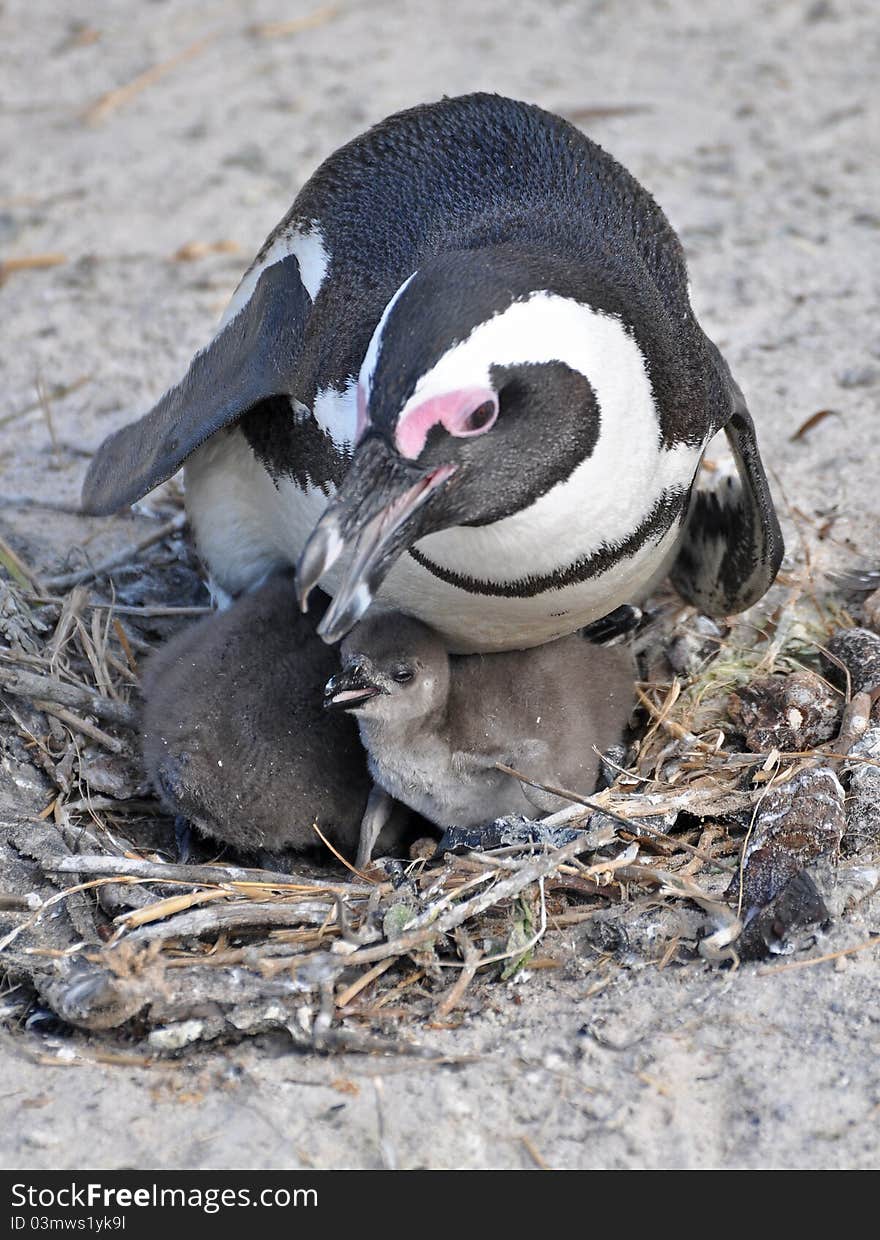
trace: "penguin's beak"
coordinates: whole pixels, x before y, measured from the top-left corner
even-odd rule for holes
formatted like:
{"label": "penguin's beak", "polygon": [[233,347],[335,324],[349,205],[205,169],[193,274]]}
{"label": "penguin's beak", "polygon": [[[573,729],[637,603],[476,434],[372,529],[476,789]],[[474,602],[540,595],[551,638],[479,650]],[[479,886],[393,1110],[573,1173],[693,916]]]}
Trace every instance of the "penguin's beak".
{"label": "penguin's beak", "polygon": [[359,445],[342,485],[313,530],[297,565],[297,588],[300,605],[305,611],[311,590],[343,553],[351,548],[351,557],[339,587],[317,630],[326,643],[334,643],[346,635],[368,609],[375,593],[399,555],[420,537],[424,507],[431,497],[448,482],[456,467],[450,464],[427,470],[403,459],[377,436],[369,437]]}
{"label": "penguin's beak", "polygon": [[331,678],[325,685],[323,705],[325,709],[353,710],[385,691],[382,687],[376,684],[371,672],[372,668],[368,660],[363,657],[347,662],[341,672]]}

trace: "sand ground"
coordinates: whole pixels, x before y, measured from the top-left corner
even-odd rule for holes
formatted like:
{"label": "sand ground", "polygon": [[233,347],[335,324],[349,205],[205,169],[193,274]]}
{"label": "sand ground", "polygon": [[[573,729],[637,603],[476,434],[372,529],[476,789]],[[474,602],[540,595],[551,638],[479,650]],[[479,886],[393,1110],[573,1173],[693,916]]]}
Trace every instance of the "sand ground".
{"label": "sand ground", "polygon": [[[3,386],[0,392],[0,530],[38,570],[54,570],[77,543],[94,552],[131,539],[148,516],[103,522],[21,503],[25,496],[75,508],[87,451],[154,401],[206,340],[243,267],[317,163],[337,145],[393,110],[444,94],[485,88],[533,100],[574,119],[626,164],[660,200],[687,246],[697,315],[724,350],[751,403],[794,551],[806,536],[818,561],[842,565],[877,554],[880,351],[878,307],[878,18],[873,0],[594,0],[420,0],[342,0],[331,9],[277,0],[180,0],[135,4],[117,0],[1,0],[0,15],[0,256],[58,253],[66,261],[49,269],[12,272],[1,289]],[[476,1057],[468,1064],[297,1056],[276,1040],[216,1050],[148,1068],[87,1064],[47,1067],[34,1056],[58,1053],[49,1039],[9,1034],[0,1045],[0,1165],[10,1168],[593,1167],[876,1167],[880,1110],[880,963],[874,951],[798,970],[746,965],[734,974],[706,967],[617,969],[600,992],[583,972],[584,942],[574,931],[556,943],[563,968],[493,989],[457,1030],[429,1035],[439,1055]],[[826,936],[824,951],[857,944],[880,924],[876,900]],[[820,408],[836,412],[795,443],[790,436]],[[289,34],[268,25],[312,14],[314,21]],[[48,394],[51,416],[35,401],[38,381]]]}

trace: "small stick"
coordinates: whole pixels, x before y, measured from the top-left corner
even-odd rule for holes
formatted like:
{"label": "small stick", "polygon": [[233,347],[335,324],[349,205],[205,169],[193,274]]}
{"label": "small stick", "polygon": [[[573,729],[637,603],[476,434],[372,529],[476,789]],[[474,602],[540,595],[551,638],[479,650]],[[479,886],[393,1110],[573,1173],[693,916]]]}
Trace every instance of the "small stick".
{"label": "small stick", "polygon": [[541,1170],[547,1171],[552,1169],[540,1153],[535,1144],[527,1134],[520,1134],[520,1140],[524,1148],[537,1167]]}
{"label": "small stick", "polygon": [[157,901],[145,907],[121,914],[114,918],[114,923],[122,930],[129,930],[183,912],[196,905],[222,898],[228,898],[230,893],[221,889],[203,889]]}
{"label": "small stick", "polygon": [[139,681],[138,677],[131,669],[128,664],[121,661],[109,650],[105,649],[103,657],[106,665],[117,671],[129,684],[138,685]]}
{"label": "small stick", "polygon": [[323,843],[338,861],[347,869],[358,878],[365,882],[369,882],[375,884],[377,880],[370,878],[352,865],[333,845],[322,832],[315,821],[312,825],[312,828],[319,837]]}
{"label": "small stick", "polygon": [[77,1058],[71,1059],[45,1054],[34,1055],[31,1061],[41,1066],[74,1067],[86,1066],[94,1063],[128,1067],[149,1068],[157,1065],[157,1060],[123,1053],[99,1051],[90,1056],[79,1054]]}
{"label": "small stick", "polygon": [[422,979],[425,975],[425,969],[417,969],[404,978],[380,997],[366,1010],[365,1014],[371,1015],[398,996],[400,992]]}
{"label": "small stick", "polygon": [[445,1019],[455,1008],[459,1004],[482,962],[480,953],[472,945],[466,937],[464,949],[465,961],[461,973],[435,1010],[434,1020]]}
{"label": "small stick", "polygon": [[855,946],[801,961],[794,961],[770,967],[765,967],[758,970],[759,976],[770,976],[786,970],[810,967],[864,951],[880,945],[880,936],[876,936]]}
{"label": "small stick", "polygon": [[[830,748],[848,753],[858,742],[870,726],[872,709],[880,694],[880,686],[870,691],[863,691],[853,695],[844,709],[837,738],[829,743]],[[833,769],[839,769],[840,759],[832,757],[828,764]]]}
{"label": "small stick", "polygon": [[[90,381],[94,375],[88,374],[76,379],[67,384],[56,384],[52,386],[51,395],[53,399],[60,400],[73,393]],[[55,502],[29,497],[7,497],[3,501],[4,505],[25,506],[35,506],[56,507]],[[35,411],[42,406],[39,399],[11,413],[4,415],[0,420],[0,427],[8,423]],[[69,506],[60,508],[63,512],[79,513],[78,509]]]}
{"label": "small stick", "polygon": [[538,789],[574,802],[613,819],[626,827],[631,834],[637,837],[639,831],[643,831],[663,841],[692,854],[721,870],[727,870],[731,867],[714,859],[708,854],[683,840],[669,836],[641,820],[626,817],[591,799],[553,785],[539,783],[530,779],[522,773],[501,763],[495,763],[496,768]]}
{"label": "small stick", "polygon": [[131,727],[137,723],[137,712],[125,703],[117,702],[85,686],[68,684],[55,677],[44,676],[18,668],[0,667],[0,687],[3,691],[35,700],[39,699],[59,705],[88,711],[108,722]]}
{"label": "small stick", "polygon": [[255,24],[250,29],[249,33],[255,36],[268,39],[288,36],[321,26],[338,16],[340,10],[335,6],[327,6],[301,17],[288,20]]}
{"label": "small stick", "polygon": [[36,390],[40,408],[44,416],[55,460],[56,468],[60,466],[60,456],[59,443],[54,424],[54,420],[50,401],[41,377],[38,376],[36,382]]}
{"label": "small stick", "polygon": [[[128,606],[100,601],[83,601],[81,605],[83,609],[104,610],[110,611],[118,615],[126,615],[145,618],[169,618],[212,614],[215,609],[209,606]],[[63,605],[64,598],[42,594],[28,594],[28,602],[47,605]]]}
{"label": "small stick", "polygon": [[129,858],[89,854],[68,857],[61,856],[43,861],[43,869],[53,873],[88,873],[121,875],[158,880],[171,883],[263,886],[276,889],[333,893],[339,891],[349,896],[370,895],[372,887],[327,883],[317,879],[235,866],[203,865],[180,865]]}
{"label": "small stick", "polygon": [[45,586],[51,590],[58,589],[65,590],[105,574],[114,569],[127,565],[142,552],[167,537],[182,530],[186,522],[186,513],[179,513],[172,519],[164,523],[143,539],[93,566],[46,579]]}
{"label": "small stick", "polygon": [[339,1010],[345,1007],[372,982],[396,963],[396,957],[391,957],[374,965],[348,986],[336,999],[336,1005]]}
{"label": "small stick", "polygon": [[380,1077],[376,1076],[371,1079],[375,1092],[377,1112],[377,1118],[378,1140],[383,1168],[392,1171],[397,1169],[397,1156],[390,1133],[386,1113],[384,1095],[384,1084]]}
{"label": "small stick", "polygon": [[31,918],[16,927],[0,939],[0,952],[4,951],[20,934],[34,926],[46,910],[71,896],[80,892],[102,886],[108,883],[118,882],[120,880],[113,878],[101,878],[72,886],[43,901]]}
{"label": "small stick", "polygon": [[116,635],[124,654],[130,671],[134,676],[138,676],[138,664],[125,631],[118,619],[114,617],[113,621],[113,625]]}
{"label": "small stick", "polygon": [[591,121],[597,119],[615,118],[653,111],[652,105],[635,103],[633,104],[616,104],[575,107],[564,111],[566,118],[573,122]]}
{"label": "small stick", "polygon": [[32,893],[24,895],[12,894],[0,894],[0,910],[20,912],[34,911],[34,907],[39,907],[40,902],[35,905],[34,900],[39,901],[39,897],[37,897]]}
{"label": "small stick", "polygon": [[[135,814],[149,816],[165,816],[165,812],[155,800],[130,799],[120,800],[105,796],[92,796],[87,798],[66,802],[63,807],[67,813],[107,811],[120,814]],[[51,806],[44,813],[48,816]]]}
{"label": "small stick", "polygon": [[33,704],[36,708],[50,714],[69,727],[79,732],[100,744],[116,754],[123,752],[124,747],[122,742],[117,738],[111,736],[86,720],[64,707],[52,703],[34,699]]}
{"label": "small stick", "polygon": [[20,585],[33,588],[39,592],[44,588],[38,577],[4,539],[0,536],[0,562]]}
{"label": "small stick", "polygon": [[13,272],[27,270],[44,269],[67,263],[67,256],[60,253],[43,253],[10,258],[0,262],[0,285],[2,285]]}
{"label": "small stick", "polygon": [[552,919],[555,926],[560,928],[579,924],[585,921],[593,919],[596,916],[603,910],[604,906],[587,909],[577,909],[570,912],[559,914]]}
{"label": "small stick", "polygon": [[113,111],[127,103],[139,93],[159,80],[176,67],[200,54],[217,36],[216,33],[196,41],[171,58],[156,64],[139,74],[127,84],[110,90],[99,97],[83,114],[82,119],[88,123],[93,124],[100,122]]}
{"label": "small stick", "polygon": [[150,942],[229,931],[297,926],[302,923],[322,925],[327,915],[327,906],[313,902],[279,903],[259,903],[251,900],[236,904],[214,905],[191,912],[180,913],[169,920],[144,926],[128,934],[125,942]]}

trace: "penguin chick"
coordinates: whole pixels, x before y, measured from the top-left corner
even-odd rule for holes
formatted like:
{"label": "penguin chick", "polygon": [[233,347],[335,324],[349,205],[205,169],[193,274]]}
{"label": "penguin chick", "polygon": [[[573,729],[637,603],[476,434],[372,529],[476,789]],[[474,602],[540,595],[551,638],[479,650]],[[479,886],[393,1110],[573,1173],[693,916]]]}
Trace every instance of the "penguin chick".
{"label": "penguin chick", "polygon": [[[303,616],[298,610],[290,576],[277,577],[254,593],[178,635],[148,661],[143,682],[142,748],[147,774],[167,810],[188,820],[199,832],[246,852],[301,851],[321,845],[313,823],[347,856],[354,850],[372,786],[354,720],[322,710],[322,686],[338,665],[336,653],[315,635],[320,609]],[[389,809],[372,797],[371,812]],[[390,817],[384,811],[379,830]]]}
{"label": "penguin chick", "polygon": [[588,793],[594,790],[602,751],[620,740],[633,705],[635,671],[632,657],[625,648],[596,646],[578,634],[530,650],[466,656],[450,655],[439,634],[403,613],[374,610],[355,628],[342,645],[343,670],[326,684],[325,704],[335,712],[356,714],[374,781],[388,793],[443,828],[477,826],[502,815],[548,813],[567,804],[496,769],[496,762],[511,766],[537,781]]}

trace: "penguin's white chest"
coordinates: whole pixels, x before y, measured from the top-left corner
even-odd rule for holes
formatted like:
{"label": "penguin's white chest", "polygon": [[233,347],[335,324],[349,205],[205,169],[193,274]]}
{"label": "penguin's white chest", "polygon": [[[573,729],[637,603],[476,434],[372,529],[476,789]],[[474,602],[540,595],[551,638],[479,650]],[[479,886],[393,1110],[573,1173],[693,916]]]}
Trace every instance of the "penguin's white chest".
{"label": "penguin's white chest", "polygon": [[527,508],[494,524],[478,527],[459,527],[426,537],[393,567],[378,597],[412,613],[443,632],[458,651],[522,648],[566,635],[623,604],[639,600],[668,570],[679,540],[686,495],[700,459],[700,448],[658,449],[656,442],[634,447],[613,472],[585,461],[572,475]]}
{"label": "penguin's white chest", "polygon": [[[379,595],[382,601],[411,613],[443,632],[454,649],[464,652],[522,648],[568,634],[625,603],[639,599],[668,568],[680,535],[680,515],[664,520],[663,499],[687,491],[699,462],[700,447],[658,448],[655,437],[633,443],[612,465],[598,453],[525,510],[483,527],[458,527],[428,536],[415,546],[416,557],[405,553],[387,576]],[[217,586],[234,595],[255,587],[273,570],[294,564],[330,497],[318,488],[304,490],[283,476],[273,482],[238,429],[212,438],[187,464],[187,505],[199,549]],[[321,585],[333,594],[345,569],[345,557],[327,575]]]}

